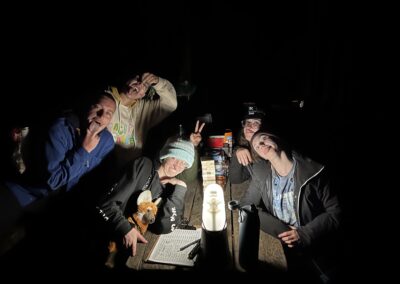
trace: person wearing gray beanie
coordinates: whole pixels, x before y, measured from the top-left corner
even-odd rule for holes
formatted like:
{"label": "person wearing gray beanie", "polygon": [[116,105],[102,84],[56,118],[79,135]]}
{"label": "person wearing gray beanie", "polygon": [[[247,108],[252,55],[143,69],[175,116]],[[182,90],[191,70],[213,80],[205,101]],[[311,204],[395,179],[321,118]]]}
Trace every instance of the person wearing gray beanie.
{"label": "person wearing gray beanie", "polygon": [[182,161],[186,163],[186,168],[190,168],[192,166],[194,159],[194,145],[189,141],[188,141],[181,139],[177,139],[177,140],[166,144],[162,149],[160,152],[160,159],[161,163],[164,159],[171,157]]}
{"label": "person wearing gray beanie", "polygon": [[200,132],[204,126],[197,122],[195,130],[190,137],[190,141],[175,138],[167,142],[160,152],[160,156],[159,161],[153,161],[145,157],[141,157],[135,160],[130,164],[125,173],[118,182],[105,195],[103,201],[98,204],[97,209],[105,224],[110,229],[116,238],[122,238],[122,242],[126,248],[131,248],[131,255],[136,255],[137,242],[147,242],[137,226],[128,221],[128,217],[132,215],[136,210],[130,206],[132,200],[136,200],[138,195],[145,190],[150,190],[153,199],[162,198],[157,215],[153,224],[150,224],[149,230],[157,234],[162,234],[171,232],[180,224],[184,209],[184,200],[187,189],[186,182],[176,177],[194,164],[195,154],[195,148],[201,140]]}

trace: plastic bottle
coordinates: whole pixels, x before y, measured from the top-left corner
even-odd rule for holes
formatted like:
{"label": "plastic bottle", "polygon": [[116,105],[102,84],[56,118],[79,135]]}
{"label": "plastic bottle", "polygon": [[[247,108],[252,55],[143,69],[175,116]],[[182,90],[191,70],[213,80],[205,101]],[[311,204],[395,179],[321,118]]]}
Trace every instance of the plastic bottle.
{"label": "plastic bottle", "polygon": [[184,137],[184,129],[182,125],[183,124],[179,124],[178,137],[178,139],[183,139]]}
{"label": "plastic bottle", "polygon": [[228,157],[230,158],[232,155],[233,139],[232,130],[228,129],[225,130],[224,139],[224,144],[225,142],[227,146],[227,150],[226,152]]}

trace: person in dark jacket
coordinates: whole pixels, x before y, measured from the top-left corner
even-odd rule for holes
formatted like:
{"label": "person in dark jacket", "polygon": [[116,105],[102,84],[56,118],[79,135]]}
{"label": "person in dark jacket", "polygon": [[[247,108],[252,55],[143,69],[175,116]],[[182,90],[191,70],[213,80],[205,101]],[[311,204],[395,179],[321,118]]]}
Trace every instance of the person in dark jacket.
{"label": "person in dark jacket", "polygon": [[252,136],[251,145],[255,159],[269,160],[269,164],[255,163],[252,182],[248,190],[241,200],[242,205],[255,204],[258,208],[261,230],[281,240],[287,254],[289,271],[292,265],[297,268],[299,264],[309,263],[312,269],[316,270],[320,277],[325,280],[333,276],[328,273],[337,264],[328,264],[327,260],[334,260],[329,255],[335,252],[329,250],[334,247],[334,235],[338,236],[341,220],[341,210],[337,196],[331,187],[325,167],[308,158],[302,156],[291,150],[287,143],[275,135],[264,131],[259,131]]}
{"label": "person in dark jacket", "polygon": [[175,229],[178,224],[183,213],[184,199],[187,187],[186,183],[176,178],[176,176],[186,169],[192,166],[194,159],[194,147],[191,142],[181,139],[177,139],[166,143],[160,152],[160,156],[159,161],[152,161],[144,156],[136,159],[131,163],[122,177],[107,194],[102,202],[100,202],[97,208],[100,215],[116,240],[120,239],[126,248],[131,248],[131,254],[135,256],[136,252],[137,241],[147,243],[146,239],[140,233],[136,228],[135,224],[129,223],[127,217],[136,211],[136,204],[138,196],[143,190],[150,190],[154,199],[162,196],[162,201],[157,214],[155,223],[149,226],[149,230],[158,233],[168,233]]}
{"label": "person in dark jacket", "polygon": [[252,174],[252,165],[253,161],[251,153],[250,141],[256,131],[258,131],[262,125],[265,114],[262,110],[257,108],[257,106],[253,104],[246,105],[246,112],[241,122],[242,126],[237,142],[237,146],[235,148],[230,162],[229,169],[229,175],[230,181],[234,184],[239,184],[249,180]]}

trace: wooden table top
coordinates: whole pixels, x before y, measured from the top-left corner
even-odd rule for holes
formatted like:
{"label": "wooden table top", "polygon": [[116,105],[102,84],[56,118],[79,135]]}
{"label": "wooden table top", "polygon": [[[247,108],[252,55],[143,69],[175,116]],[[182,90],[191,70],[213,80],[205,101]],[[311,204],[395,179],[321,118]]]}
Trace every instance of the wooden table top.
{"label": "wooden table top", "polygon": [[[238,271],[246,271],[239,265],[238,258],[239,244],[238,240],[239,235],[238,210],[230,211],[226,204],[231,200],[239,200],[248,187],[249,183],[247,182],[240,184],[230,184],[229,181],[223,186],[226,207],[227,227],[227,233],[230,253],[231,255],[231,262],[228,266],[233,270]],[[272,268],[278,271],[285,271],[287,267],[286,259],[280,241],[265,233],[260,230],[259,259],[259,266],[255,269],[263,270],[267,267]],[[159,236],[147,230],[145,237],[149,242],[146,244],[139,243],[137,249],[137,254],[133,257],[129,257],[126,263],[127,267],[134,270],[192,270],[197,268],[183,267],[172,265],[153,263],[146,262]],[[184,218],[188,219],[190,225],[200,228],[202,223],[201,219],[203,198],[203,187],[200,180],[188,184],[188,189],[185,198]]]}

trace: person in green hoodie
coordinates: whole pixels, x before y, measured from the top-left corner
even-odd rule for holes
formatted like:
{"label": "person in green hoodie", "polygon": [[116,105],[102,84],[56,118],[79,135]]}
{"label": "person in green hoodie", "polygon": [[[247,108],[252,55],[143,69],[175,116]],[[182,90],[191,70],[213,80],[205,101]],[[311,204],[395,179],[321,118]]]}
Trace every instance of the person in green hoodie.
{"label": "person in green hoodie", "polygon": [[144,73],[139,75],[134,76],[119,87],[112,86],[107,91],[115,98],[117,105],[116,110],[108,127],[113,136],[116,146],[114,150],[114,155],[113,168],[118,172],[130,162],[142,155],[143,150],[149,130],[158,124],[170,115],[177,107],[177,98],[175,89],[171,83],[167,80],[150,73]]}

